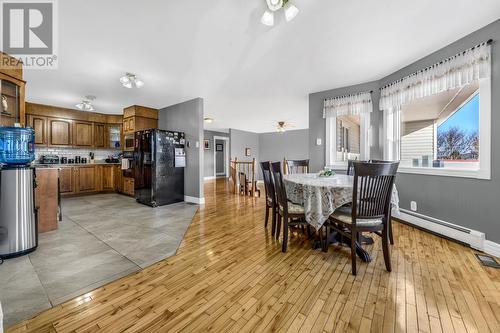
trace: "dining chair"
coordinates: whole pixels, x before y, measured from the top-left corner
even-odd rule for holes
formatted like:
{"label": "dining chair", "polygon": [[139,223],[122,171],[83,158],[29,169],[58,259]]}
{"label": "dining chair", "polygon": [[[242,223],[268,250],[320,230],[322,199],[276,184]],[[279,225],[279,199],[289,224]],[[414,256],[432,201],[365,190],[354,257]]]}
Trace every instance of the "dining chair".
{"label": "dining chair", "polygon": [[359,234],[363,232],[372,232],[378,235],[382,238],[382,246],[385,264],[387,271],[391,271],[390,251],[389,247],[388,222],[390,215],[391,199],[393,187],[399,163],[382,163],[354,162],[354,175],[352,209],[350,215],[340,211],[335,211],[330,217],[328,226],[350,240],[351,245],[351,254],[352,274],[356,276],[356,245],[360,246],[358,242]]}
{"label": "dining chair", "polygon": [[[388,228],[390,244],[393,245],[394,245],[394,240],[392,226],[392,219],[390,215],[388,221]],[[370,163],[392,163],[392,161],[378,160],[369,160]],[[389,213],[391,216],[391,211],[390,209]]]}
{"label": "dining chair", "polygon": [[347,169],[347,175],[352,176],[354,175],[354,164],[355,160],[348,160]]}
{"label": "dining chair", "polygon": [[308,173],[309,171],[309,161],[308,159],[304,160],[287,160],[285,157],[284,162],[284,166],[283,170],[285,174],[293,174]]}
{"label": "dining chair", "polygon": [[280,162],[271,163],[271,166],[278,207],[277,214],[276,239],[280,238],[279,237],[281,226],[281,221],[283,218],[283,231],[282,252],[287,252],[288,236],[289,232],[288,228],[291,226],[302,226],[306,225],[304,207],[300,205],[288,201]]}
{"label": "dining chair", "polygon": [[273,181],[271,173],[271,166],[270,162],[266,161],[267,162],[260,162],[263,176],[265,192],[266,204],[265,228],[267,228],[269,217],[269,213],[271,209],[272,212],[272,223],[271,228],[272,226],[271,235],[274,236],[275,234],[277,209],[276,198]]}

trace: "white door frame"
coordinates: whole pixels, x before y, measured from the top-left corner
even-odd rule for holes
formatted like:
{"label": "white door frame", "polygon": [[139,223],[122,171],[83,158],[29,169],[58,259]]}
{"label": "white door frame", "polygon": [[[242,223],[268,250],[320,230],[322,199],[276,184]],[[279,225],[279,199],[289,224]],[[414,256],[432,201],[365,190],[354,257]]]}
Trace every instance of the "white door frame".
{"label": "white door frame", "polygon": [[216,162],[216,140],[221,140],[225,141],[224,156],[225,169],[224,170],[224,175],[227,179],[229,176],[229,153],[228,149],[229,145],[229,137],[218,136],[214,136],[213,139],[213,148],[214,154],[213,152],[214,164],[214,178],[218,177],[217,176],[216,167],[217,167]]}

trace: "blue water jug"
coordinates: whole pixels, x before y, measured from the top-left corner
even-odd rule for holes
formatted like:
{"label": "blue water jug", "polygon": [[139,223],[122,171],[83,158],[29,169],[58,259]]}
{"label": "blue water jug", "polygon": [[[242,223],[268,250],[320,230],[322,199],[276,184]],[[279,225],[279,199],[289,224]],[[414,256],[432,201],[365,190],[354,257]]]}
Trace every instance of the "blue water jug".
{"label": "blue water jug", "polygon": [[0,127],[0,164],[15,165],[22,165],[30,163],[35,159],[34,144],[34,130],[31,128],[7,127]]}

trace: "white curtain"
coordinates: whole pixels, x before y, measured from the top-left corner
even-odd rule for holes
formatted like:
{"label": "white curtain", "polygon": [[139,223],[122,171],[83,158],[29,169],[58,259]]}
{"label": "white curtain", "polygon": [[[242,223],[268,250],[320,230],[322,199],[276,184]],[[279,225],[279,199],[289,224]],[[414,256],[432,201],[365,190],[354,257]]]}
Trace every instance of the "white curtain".
{"label": "white curtain", "polygon": [[490,77],[490,70],[491,49],[487,42],[482,44],[458,54],[430,67],[412,74],[381,89],[381,96],[379,104],[380,110],[384,110],[397,109],[403,105],[416,99],[440,93],[444,91],[467,85],[482,78]]}
{"label": "white curtain", "polygon": [[371,92],[364,92],[356,94],[325,99],[324,104],[323,114],[323,118],[327,118],[339,116],[344,115],[357,115],[372,112],[373,108],[371,96]]}

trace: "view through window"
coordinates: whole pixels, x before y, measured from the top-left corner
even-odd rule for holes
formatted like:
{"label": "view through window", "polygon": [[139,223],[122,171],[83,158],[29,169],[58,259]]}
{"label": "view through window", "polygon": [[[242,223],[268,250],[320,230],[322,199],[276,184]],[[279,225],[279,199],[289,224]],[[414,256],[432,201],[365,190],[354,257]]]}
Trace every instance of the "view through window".
{"label": "view through window", "polygon": [[400,146],[401,166],[408,167],[424,167],[466,169],[479,169],[479,127],[480,97],[478,84],[472,84],[459,88],[416,100],[403,106],[401,110],[401,137]]}
{"label": "view through window", "polygon": [[337,116],[336,121],[336,147],[337,161],[343,161],[351,159],[360,159],[360,140],[361,142],[360,132],[361,128],[360,123],[360,116],[354,115],[344,115],[342,116]]}

